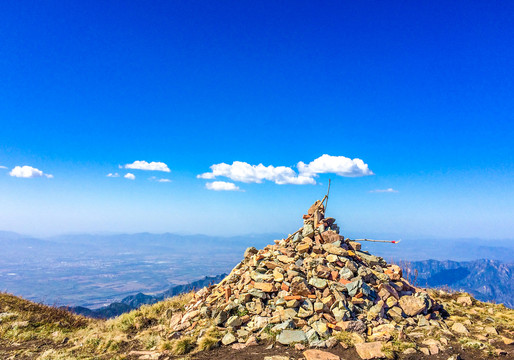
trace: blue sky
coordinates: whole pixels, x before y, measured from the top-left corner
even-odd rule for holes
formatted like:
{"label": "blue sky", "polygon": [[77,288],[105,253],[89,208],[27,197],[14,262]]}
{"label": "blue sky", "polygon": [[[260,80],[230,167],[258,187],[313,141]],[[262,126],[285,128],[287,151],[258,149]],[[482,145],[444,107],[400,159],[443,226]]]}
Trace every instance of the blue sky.
{"label": "blue sky", "polygon": [[[70,232],[162,232],[234,234],[294,231],[301,223],[301,215],[315,199],[323,197],[329,177],[333,182],[328,212],[339,220],[344,233],[377,236],[514,238],[514,46],[514,3],[497,1],[413,2],[356,2],[250,1],[58,2],[13,1],[0,3],[0,167],[0,225],[0,229],[40,235]],[[237,162],[274,167],[266,180],[256,175],[244,178],[229,171],[213,179],[197,178],[213,165]],[[294,177],[300,175],[299,161],[308,164],[326,154],[333,157],[315,172],[312,164],[305,184],[275,184],[279,165]],[[164,163],[170,172],[119,168],[137,161]],[[370,171],[345,172],[344,158],[361,159]],[[31,178],[15,177],[41,174],[15,167],[29,166],[44,173]],[[239,191],[208,190],[221,187]],[[128,172],[136,179],[124,178]]]}

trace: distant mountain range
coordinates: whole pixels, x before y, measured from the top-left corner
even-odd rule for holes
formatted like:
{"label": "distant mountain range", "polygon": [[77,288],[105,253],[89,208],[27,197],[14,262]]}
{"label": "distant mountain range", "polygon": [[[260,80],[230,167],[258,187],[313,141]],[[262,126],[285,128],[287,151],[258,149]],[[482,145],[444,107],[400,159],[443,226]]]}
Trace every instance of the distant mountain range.
{"label": "distant mountain range", "polygon": [[499,303],[503,303],[506,307],[514,308],[514,263],[508,264],[493,260],[478,260],[465,262],[426,260],[427,261],[405,262],[400,265],[405,269],[406,275],[410,280],[420,286],[427,287],[447,287],[457,291],[461,290],[473,294],[478,300]]}
{"label": "distant mountain range", "polygon": [[121,301],[112,303],[109,305],[93,310],[82,306],[70,307],[63,307],[72,312],[77,314],[95,318],[111,318],[136,309],[143,305],[155,303],[174,296],[194,290],[197,290],[209,285],[216,284],[222,280],[227,274],[222,274],[217,276],[204,278],[185,285],[179,285],[170,287],[167,291],[156,295],[148,295],[141,293],[125,297]]}
{"label": "distant mountain range", "polygon": [[[143,304],[153,296],[143,294],[161,294],[169,287],[179,287],[207,276],[212,277],[230,271],[241,259],[245,249],[249,246],[260,248],[288,234],[269,234],[223,237],[200,235],[154,234],[148,233],[126,234],[71,234],[41,239],[10,232],[0,232],[0,290],[22,296],[30,300],[57,306],[75,307],[81,306],[92,311],[111,306],[103,316]],[[362,248],[393,263],[404,263],[408,267],[418,271],[417,283],[423,286],[446,286],[471,292],[479,299],[504,303],[513,308],[514,290],[512,275],[514,256],[514,241],[502,240],[489,241],[477,239],[456,240],[405,239],[396,245],[362,242]],[[478,260],[482,258],[495,260]]]}

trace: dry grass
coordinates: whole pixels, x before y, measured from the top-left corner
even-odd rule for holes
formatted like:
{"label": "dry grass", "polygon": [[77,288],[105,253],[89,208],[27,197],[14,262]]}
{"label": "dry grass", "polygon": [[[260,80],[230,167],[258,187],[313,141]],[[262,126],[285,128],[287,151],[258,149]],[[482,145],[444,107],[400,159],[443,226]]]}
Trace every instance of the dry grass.
{"label": "dry grass", "polygon": [[343,343],[349,347],[352,347],[354,344],[354,338],[352,333],[344,331],[334,332],[334,336],[339,342]]}
{"label": "dry grass", "polygon": [[[223,334],[207,320],[199,322],[194,330],[188,333],[186,337],[171,340],[173,333],[168,326],[170,318],[177,312],[181,312],[192,299],[192,292],[172,298],[152,305],[148,305],[110,320],[94,320],[72,314],[64,310],[33,303],[8,294],[0,294],[0,358],[7,358],[15,354],[20,357],[42,360],[60,360],[69,359],[92,360],[122,359],[132,350],[149,350],[164,351],[176,355],[185,355],[208,350],[218,346]],[[487,326],[494,326],[501,334],[488,337],[497,337],[514,333],[514,311],[499,305],[474,301],[472,306],[463,306],[457,303],[457,298],[466,294],[432,290],[431,294],[438,302],[442,303],[451,315],[449,320],[469,323],[470,336],[462,345],[491,353],[495,350],[486,343],[484,349],[475,338]],[[413,342],[400,341],[395,336],[383,349],[389,357],[393,357],[407,349],[417,345]],[[342,331],[333,333],[337,339],[349,347],[366,340],[355,334]],[[438,334],[424,332],[420,339],[438,338]],[[18,348],[13,347],[18,342]]]}

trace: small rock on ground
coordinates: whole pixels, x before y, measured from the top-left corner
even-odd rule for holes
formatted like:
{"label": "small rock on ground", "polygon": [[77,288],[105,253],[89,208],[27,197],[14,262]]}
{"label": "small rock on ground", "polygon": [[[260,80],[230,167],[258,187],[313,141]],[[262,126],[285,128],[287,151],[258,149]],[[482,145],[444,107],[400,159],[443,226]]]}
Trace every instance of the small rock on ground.
{"label": "small rock on ground", "polygon": [[355,344],[355,348],[359,356],[364,360],[368,360],[380,358],[384,358],[386,356],[382,349],[383,343],[378,341],[377,342],[361,343]]}
{"label": "small rock on ground", "polygon": [[340,357],[336,355],[329,352],[313,349],[309,349],[311,350],[304,351],[303,354],[306,360],[340,360]]}

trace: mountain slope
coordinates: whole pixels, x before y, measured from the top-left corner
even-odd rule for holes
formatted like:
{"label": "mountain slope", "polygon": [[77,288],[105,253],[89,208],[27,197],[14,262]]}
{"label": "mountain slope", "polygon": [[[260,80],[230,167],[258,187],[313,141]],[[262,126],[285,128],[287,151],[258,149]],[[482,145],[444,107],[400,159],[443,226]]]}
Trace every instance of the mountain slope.
{"label": "mountain slope", "polygon": [[77,314],[95,318],[110,318],[115,317],[132,310],[138,309],[141,305],[153,304],[168,298],[218,283],[220,281],[226,276],[226,273],[212,277],[208,277],[183,285],[172,286],[166,291],[160,294],[154,295],[147,295],[142,293],[138,293],[135,295],[131,295],[124,298],[119,302],[114,302],[107,306],[92,310],[86,307],[76,306],[78,307],[67,307],[68,310]]}

